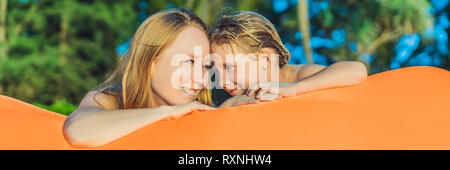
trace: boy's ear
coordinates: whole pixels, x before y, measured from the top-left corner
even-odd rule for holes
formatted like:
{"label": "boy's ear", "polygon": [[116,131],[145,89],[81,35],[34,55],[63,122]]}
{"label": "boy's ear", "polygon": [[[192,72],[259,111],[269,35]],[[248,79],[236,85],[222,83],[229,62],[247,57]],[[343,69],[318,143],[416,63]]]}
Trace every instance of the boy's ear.
{"label": "boy's ear", "polygon": [[262,67],[265,69],[267,69],[268,66],[270,66],[272,59],[270,58],[275,57],[274,54],[273,54],[271,49],[267,48],[263,48],[260,50],[260,54],[263,54],[258,57],[265,57],[263,58],[267,61],[267,65]]}

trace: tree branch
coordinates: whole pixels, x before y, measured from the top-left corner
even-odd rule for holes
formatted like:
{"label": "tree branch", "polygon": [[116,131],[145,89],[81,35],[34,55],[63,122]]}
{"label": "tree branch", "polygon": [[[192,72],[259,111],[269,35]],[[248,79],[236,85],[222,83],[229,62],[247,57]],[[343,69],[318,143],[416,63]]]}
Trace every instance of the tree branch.
{"label": "tree branch", "polygon": [[310,43],[310,35],[308,13],[308,7],[307,0],[299,0],[298,3],[297,10],[299,23],[300,25],[300,30],[303,36],[303,45],[306,57],[307,60],[309,64],[313,64],[314,62],[313,58],[312,57],[312,51]]}
{"label": "tree branch", "polygon": [[[6,36],[6,24],[7,6],[7,0],[1,0],[0,18],[0,59],[6,58],[8,51]],[[1,88],[0,91],[1,93]]]}
{"label": "tree branch", "polygon": [[36,11],[38,6],[39,1],[35,2],[34,2],[31,7],[30,7],[24,20],[19,24],[15,26],[14,31],[15,34],[18,35],[22,32],[23,28],[27,24],[31,21],[31,18]]}

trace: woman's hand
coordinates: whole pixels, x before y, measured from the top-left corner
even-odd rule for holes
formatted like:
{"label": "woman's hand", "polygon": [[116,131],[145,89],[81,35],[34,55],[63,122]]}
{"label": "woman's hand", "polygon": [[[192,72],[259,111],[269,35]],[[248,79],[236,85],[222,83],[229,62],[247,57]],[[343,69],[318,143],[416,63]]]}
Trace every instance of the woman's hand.
{"label": "woman's hand", "polygon": [[231,107],[243,105],[252,104],[254,104],[260,102],[253,97],[251,97],[244,95],[240,95],[242,96],[235,96],[230,98],[220,105],[219,108],[222,108]]}
{"label": "woman's hand", "polygon": [[206,105],[199,103],[201,102],[195,101],[193,102],[179,105],[173,106],[174,110],[168,114],[168,116],[163,120],[176,119],[177,119],[185,115],[192,113],[193,111],[200,110],[212,110],[216,108]]}

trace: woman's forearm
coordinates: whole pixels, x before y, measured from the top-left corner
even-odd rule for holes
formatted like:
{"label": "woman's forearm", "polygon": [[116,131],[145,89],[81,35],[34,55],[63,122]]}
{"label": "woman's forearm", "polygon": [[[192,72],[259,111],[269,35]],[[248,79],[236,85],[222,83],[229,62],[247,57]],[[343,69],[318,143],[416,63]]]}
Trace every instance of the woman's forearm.
{"label": "woman's forearm", "polygon": [[338,62],[329,66],[326,68],[308,77],[298,80],[294,83],[290,85],[295,91],[297,94],[311,91],[316,90],[335,87],[347,86],[356,85],[362,83],[367,77],[367,72],[366,68],[363,64],[359,62],[347,61]]}
{"label": "woman's forearm", "polygon": [[68,117],[64,125],[64,134],[67,140],[73,145],[79,147],[91,147],[100,146],[133,132],[147,125],[165,118],[172,112],[174,111],[174,106],[159,106],[161,107],[137,109],[128,109],[112,110],[94,109],[90,108],[89,111],[80,110],[80,112]]}

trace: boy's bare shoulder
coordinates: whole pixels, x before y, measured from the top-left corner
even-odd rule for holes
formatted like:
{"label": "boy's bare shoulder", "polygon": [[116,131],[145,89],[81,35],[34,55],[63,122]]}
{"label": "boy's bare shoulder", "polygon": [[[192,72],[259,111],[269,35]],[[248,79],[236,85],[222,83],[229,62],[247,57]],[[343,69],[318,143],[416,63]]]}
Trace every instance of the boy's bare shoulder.
{"label": "boy's bare shoulder", "polygon": [[280,81],[283,82],[288,82],[295,81],[297,79],[297,75],[302,68],[305,67],[305,64],[300,64],[298,65],[287,65],[283,66],[280,70]]}
{"label": "boy's bare shoulder", "polygon": [[[326,68],[326,66],[324,66],[316,64],[300,64],[296,65],[285,65],[282,69],[281,71],[282,73],[288,81],[294,81],[305,78]],[[283,76],[280,76],[280,80],[281,78]]]}

